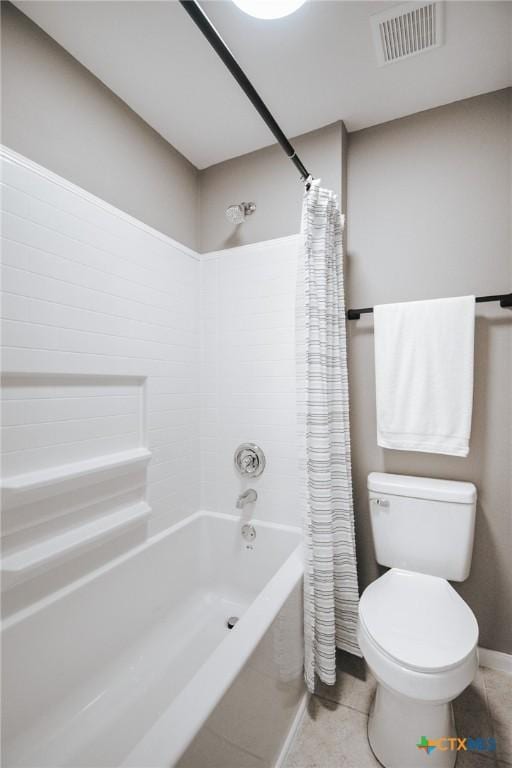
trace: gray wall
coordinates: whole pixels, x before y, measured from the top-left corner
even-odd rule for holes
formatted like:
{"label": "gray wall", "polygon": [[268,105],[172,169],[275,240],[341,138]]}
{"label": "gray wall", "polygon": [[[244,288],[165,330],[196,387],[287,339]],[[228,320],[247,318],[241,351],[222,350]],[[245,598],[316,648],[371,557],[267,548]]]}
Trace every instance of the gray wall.
{"label": "gray wall", "polygon": [[[298,172],[279,147],[275,145],[204,169],[200,174],[201,252],[221,249],[297,233],[300,229],[303,189]],[[342,148],[344,127],[341,121],[291,140],[304,165],[317,177],[322,178],[322,184],[342,194]],[[243,201],[254,201],[257,206],[256,212],[241,225],[235,227],[226,220],[225,211],[228,206]]]}
{"label": "gray wall", "polygon": [[[276,145],[211,167],[200,172],[105,86],[43,31],[10,3],[2,1],[2,143],[192,248],[202,251],[215,250],[299,232],[303,188],[293,165]],[[341,193],[343,125],[339,122],[293,140],[296,148],[304,162],[325,185]],[[225,218],[226,206],[244,200],[255,200],[259,210],[241,226],[233,227]]]}
{"label": "gray wall", "polygon": [[[511,89],[463,101],[348,135],[348,300],[351,306],[469,294],[483,295],[512,290],[511,223],[511,150],[512,130]],[[512,312],[487,303],[477,308],[474,407],[470,453],[467,459],[380,449],[376,444],[373,338],[372,317],[349,323],[352,444],[361,586],[378,576],[372,545],[366,487],[366,475],[372,470],[474,481],[479,495],[473,563],[470,578],[456,588],[477,614],[481,646],[512,653],[512,494],[511,419],[512,397]]]}
{"label": "gray wall", "polygon": [[[469,293],[482,294],[509,289],[512,284],[511,233],[511,90],[482,96],[351,134],[348,143],[348,185],[343,169],[347,140],[341,121],[293,141],[306,167],[342,196],[342,208],[348,207],[347,302],[353,306]],[[189,246],[206,251],[292,234],[299,230],[302,190],[295,169],[276,145],[207,169],[200,173],[92,75],[8,2],[2,2],[2,79],[3,143]],[[365,585],[379,574],[372,552],[365,478],[371,469],[473,480],[480,491],[472,575],[459,589],[478,615],[483,646],[512,653],[512,533],[511,387],[512,314],[493,305],[478,307],[475,402],[470,456],[466,459],[381,450],[376,446],[372,320],[349,323],[353,458],[361,586]],[[225,207],[240,200],[255,200],[258,210],[243,226],[234,229],[224,218]]]}
{"label": "gray wall", "polygon": [[193,166],[107,88],[31,21],[9,3],[2,1],[2,142],[6,145],[157,229],[194,248],[198,247],[198,172]]}

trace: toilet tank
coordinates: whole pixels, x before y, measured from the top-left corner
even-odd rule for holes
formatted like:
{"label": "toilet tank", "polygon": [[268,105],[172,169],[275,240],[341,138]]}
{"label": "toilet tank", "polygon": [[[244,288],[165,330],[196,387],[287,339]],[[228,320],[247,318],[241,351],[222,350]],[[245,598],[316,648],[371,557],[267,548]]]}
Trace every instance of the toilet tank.
{"label": "toilet tank", "polygon": [[472,483],[373,472],[368,477],[368,485],[371,522],[376,558],[381,565],[432,575],[455,581],[463,581],[468,577],[471,563],[474,533],[477,491]]}

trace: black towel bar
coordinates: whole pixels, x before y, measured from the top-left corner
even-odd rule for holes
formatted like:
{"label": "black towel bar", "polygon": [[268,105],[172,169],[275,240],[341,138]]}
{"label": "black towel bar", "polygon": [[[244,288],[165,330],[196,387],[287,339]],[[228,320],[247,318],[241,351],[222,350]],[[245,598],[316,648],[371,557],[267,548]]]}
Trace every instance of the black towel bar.
{"label": "black towel bar", "polygon": [[[479,303],[490,302],[499,302],[501,307],[506,308],[512,308],[512,293],[504,294],[475,297],[475,302]],[[368,308],[349,309],[346,314],[348,320],[355,320],[360,319],[361,314],[366,314],[373,313],[373,307],[366,307]]]}

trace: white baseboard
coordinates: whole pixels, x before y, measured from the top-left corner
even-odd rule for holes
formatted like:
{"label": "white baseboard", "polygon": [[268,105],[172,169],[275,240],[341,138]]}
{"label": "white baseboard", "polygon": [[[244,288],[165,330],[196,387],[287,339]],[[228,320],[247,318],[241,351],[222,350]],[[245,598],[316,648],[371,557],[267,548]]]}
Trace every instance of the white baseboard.
{"label": "white baseboard", "polygon": [[487,667],[491,669],[501,671],[512,674],[512,655],[479,647],[478,649],[480,666]]}
{"label": "white baseboard", "polygon": [[302,722],[307,706],[311,694],[306,690],[304,693],[296,714],[289,731],[287,735],[280,753],[274,765],[274,768],[282,768],[288,753]]}

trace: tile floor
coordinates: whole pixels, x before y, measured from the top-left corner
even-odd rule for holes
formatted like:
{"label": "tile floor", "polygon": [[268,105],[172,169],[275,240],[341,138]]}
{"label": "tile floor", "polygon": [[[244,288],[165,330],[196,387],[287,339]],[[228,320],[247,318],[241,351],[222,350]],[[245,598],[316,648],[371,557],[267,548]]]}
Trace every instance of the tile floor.
{"label": "tile floor", "polygon": [[[337,682],[335,686],[321,686],[316,695],[311,698],[301,726],[288,753],[283,768],[379,768],[380,765],[371,752],[367,739],[367,717],[375,687],[375,681],[365,667],[364,661],[339,651]],[[512,765],[512,676],[485,668],[480,668],[474,683],[455,701],[454,706],[457,729],[460,735],[477,736],[495,736],[497,744],[497,753],[459,753],[455,768],[506,768]]]}

